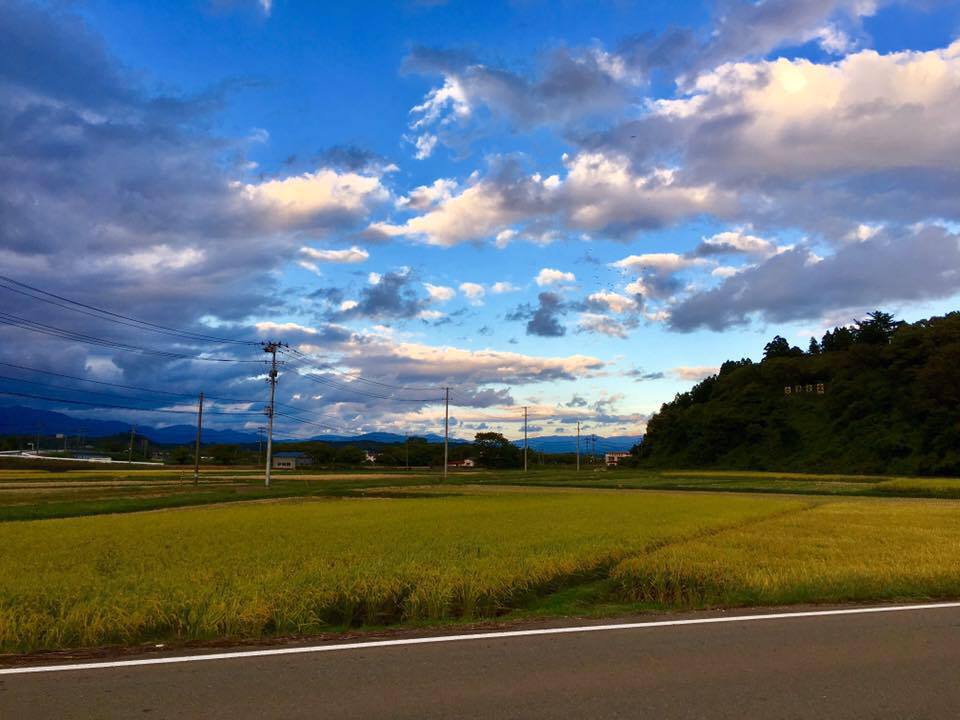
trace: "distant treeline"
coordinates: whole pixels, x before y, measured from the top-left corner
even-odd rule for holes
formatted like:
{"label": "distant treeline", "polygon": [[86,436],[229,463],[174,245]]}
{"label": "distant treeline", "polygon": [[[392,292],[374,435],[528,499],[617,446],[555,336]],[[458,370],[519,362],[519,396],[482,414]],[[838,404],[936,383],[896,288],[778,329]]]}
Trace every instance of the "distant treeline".
{"label": "distant treeline", "polygon": [[642,445],[635,449],[641,465],[656,467],[938,475],[960,475],[960,312],[911,323],[895,321],[891,315],[877,310],[852,326],[835,328],[818,341],[814,338],[805,352],[778,336],[765,346],[763,360],[757,363],[748,359],[724,362],[718,375],[709,377],[665,405],[650,420]]}

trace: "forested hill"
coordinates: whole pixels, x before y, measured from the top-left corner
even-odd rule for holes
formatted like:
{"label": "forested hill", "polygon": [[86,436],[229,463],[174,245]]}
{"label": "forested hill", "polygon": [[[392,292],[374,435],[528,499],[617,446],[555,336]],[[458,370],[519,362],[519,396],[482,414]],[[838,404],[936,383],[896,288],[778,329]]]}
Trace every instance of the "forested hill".
{"label": "forested hill", "polygon": [[[766,346],[762,362],[746,360],[725,362],[718,373],[666,404],[651,418],[640,450],[641,464],[660,467],[941,475],[960,475],[960,312],[910,324],[895,322],[890,315],[877,311],[850,328],[835,328],[805,350],[791,346],[779,336]],[[818,383],[823,383],[823,395],[816,392]]]}

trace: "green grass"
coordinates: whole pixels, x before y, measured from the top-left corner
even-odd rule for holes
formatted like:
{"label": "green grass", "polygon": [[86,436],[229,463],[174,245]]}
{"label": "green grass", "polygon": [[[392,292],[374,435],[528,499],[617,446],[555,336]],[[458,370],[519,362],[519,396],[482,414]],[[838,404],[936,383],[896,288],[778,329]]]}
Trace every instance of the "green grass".
{"label": "green grass", "polygon": [[358,624],[376,625],[489,617],[528,605],[532,599],[603,575],[618,562],[661,546],[804,507],[803,501],[776,498],[612,492],[545,492],[528,491],[394,499],[337,499],[238,504],[160,512],[0,524],[0,648],[10,651],[112,644],[311,633]]}
{"label": "green grass", "polygon": [[[440,483],[440,473],[368,470],[302,473],[276,472],[272,489],[263,488],[261,471],[247,468],[203,468],[200,486],[191,485],[191,472],[178,468],[169,470],[124,469],[120,464],[108,470],[91,469],[52,473],[41,469],[0,470],[0,522],[130,512],[270,498],[340,496],[373,492],[386,488]],[[586,465],[581,473],[565,468],[534,468],[528,475],[517,471],[477,471],[452,473],[446,485],[454,489],[466,484],[568,488],[594,488],[696,491],[790,495],[944,498],[960,499],[960,479],[782,473],[695,471],[653,471],[622,468],[608,471]]]}
{"label": "green grass", "polygon": [[950,598],[960,597],[960,505],[950,502],[843,500],[819,504],[801,513],[786,515],[726,531],[705,540],[696,539],[624,560],[610,574],[623,599],[669,607],[690,607],[764,605],[816,602]]}

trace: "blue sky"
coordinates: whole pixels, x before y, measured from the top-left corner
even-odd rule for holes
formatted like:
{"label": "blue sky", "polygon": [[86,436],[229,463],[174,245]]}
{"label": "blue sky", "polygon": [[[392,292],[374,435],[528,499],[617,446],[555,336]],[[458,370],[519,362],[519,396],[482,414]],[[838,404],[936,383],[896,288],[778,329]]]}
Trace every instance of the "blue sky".
{"label": "blue sky", "polygon": [[[321,388],[290,365],[281,380],[281,399],[344,430],[435,431],[439,386],[456,387],[456,433],[494,428],[516,436],[520,405],[534,408],[536,434],[569,433],[577,419],[601,434],[638,434],[657,407],[731,358],[754,357],[776,332],[798,344],[879,306],[909,320],[953,310],[959,289],[960,4],[855,0],[724,0],[720,2],[459,2],[325,3],[243,0],[41,3],[7,0],[0,49],[0,118],[8,129],[0,185],[5,219],[0,254],[7,275],[88,303],[183,328],[226,328],[238,336],[285,339],[339,384]],[[211,371],[200,363],[165,361],[43,338],[30,366],[149,387],[260,397],[264,384],[242,368]],[[59,317],[60,323],[117,338],[85,317]],[[382,398],[353,391],[369,386],[338,371],[385,383]],[[287,433],[313,434],[317,427],[289,425]],[[33,312],[24,299],[10,298],[12,308]]]}

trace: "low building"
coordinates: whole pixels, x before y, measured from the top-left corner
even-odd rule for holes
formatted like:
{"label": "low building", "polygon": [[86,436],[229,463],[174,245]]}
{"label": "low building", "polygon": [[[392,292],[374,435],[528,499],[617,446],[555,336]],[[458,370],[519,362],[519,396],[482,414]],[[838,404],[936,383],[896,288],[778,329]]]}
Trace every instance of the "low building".
{"label": "low building", "polygon": [[609,452],[605,453],[605,464],[608,466],[617,466],[620,460],[631,456],[632,453],[620,451],[618,452]]}
{"label": "low building", "polygon": [[275,469],[288,469],[292,470],[300,467],[312,465],[312,460],[307,453],[296,451],[275,452],[272,457],[272,467]]}
{"label": "low building", "polygon": [[475,467],[475,461],[471,458],[467,458],[460,460],[453,460],[448,463],[449,467],[454,468],[471,468]]}
{"label": "low building", "polygon": [[112,457],[91,453],[79,452],[72,455],[73,459],[91,462],[97,462],[108,463],[113,461]]}
{"label": "low building", "polygon": [[370,450],[365,450],[365,462],[375,464],[378,458],[378,454]]}

